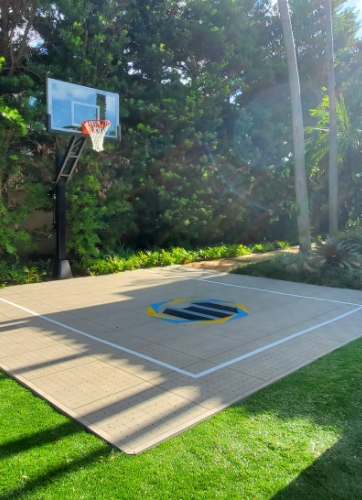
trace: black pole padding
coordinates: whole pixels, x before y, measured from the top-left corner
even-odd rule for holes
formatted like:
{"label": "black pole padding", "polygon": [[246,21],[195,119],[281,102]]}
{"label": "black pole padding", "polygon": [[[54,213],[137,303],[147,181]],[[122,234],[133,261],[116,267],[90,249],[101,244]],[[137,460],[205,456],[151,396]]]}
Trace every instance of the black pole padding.
{"label": "black pole padding", "polygon": [[[55,199],[54,209],[55,213],[56,250],[54,271],[53,272],[53,278],[58,279],[64,279],[71,278],[72,274],[69,262],[66,258],[66,178],[61,176],[55,187],[54,193]],[[62,167],[63,161],[63,156],[59,152],[56,156],[55,163],[56,177],[57,177]]]}

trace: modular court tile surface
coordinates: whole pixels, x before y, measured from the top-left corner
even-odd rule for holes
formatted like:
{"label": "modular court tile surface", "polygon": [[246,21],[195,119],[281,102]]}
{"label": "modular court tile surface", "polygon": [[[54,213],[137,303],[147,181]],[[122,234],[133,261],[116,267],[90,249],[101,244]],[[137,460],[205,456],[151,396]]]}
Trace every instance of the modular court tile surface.
{"label": "modular court tile surface", "polygon": [[165,268],[12,287],[0,290],[0,368],[71,417],[77,420],[93,432],[127,453],[139,453],[175,435],[315,359],[362,335],[362,292],[329,288],[229,274],[221,274],[179,266]]}

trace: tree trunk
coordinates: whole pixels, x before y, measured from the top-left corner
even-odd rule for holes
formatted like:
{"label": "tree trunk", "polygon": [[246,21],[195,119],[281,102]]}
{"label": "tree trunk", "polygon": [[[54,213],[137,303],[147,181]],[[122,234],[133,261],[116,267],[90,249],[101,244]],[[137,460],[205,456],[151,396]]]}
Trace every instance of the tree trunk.
{"label": "tree trunk", "polygon": [[1,70],[8,76],[13,76],[15,71],[22,63],[22,61],[29,49],[28,40],[30,31],[33,26],[34,20],[37,10],[38,4],[37,0],[0,0],[0,57],[6,58]]}
{"label": "tree trunk", "polygon": [[327,72],[327,76],[329,101],[329,185],[329,235],[336,237],[338,232],[338,149],[337,126],[336,99],[335,85],[334,64],[333,36],[332,29],[332,17],[330,0],[325,0],[326,39]]}
{"label": "tree trunk", "polygon": [[284,42],[287,58],[291,98],[294,156],[294,178],[297,208],[298,208],[298,216],[297,221],[298,225],[299,245],[301,252],[309,252],[311,248],[309,220],[309,210],[305,163],[305,149],[304,128],[300,89],[299,75],[296,54],[294,39],[287,0],[278,0],[279,9],[282,25]]}

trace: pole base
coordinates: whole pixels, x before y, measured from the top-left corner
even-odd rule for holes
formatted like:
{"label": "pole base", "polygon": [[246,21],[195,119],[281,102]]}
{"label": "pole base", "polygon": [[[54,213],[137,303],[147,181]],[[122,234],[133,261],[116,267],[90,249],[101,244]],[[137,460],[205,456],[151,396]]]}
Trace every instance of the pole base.
{"label": "pole base", "polygon": [[72,277],[72,274],[69,262],[68,260],[59,260],[55,262],[55,264],[53,274],[53,278],[56,279],[67,279]]}

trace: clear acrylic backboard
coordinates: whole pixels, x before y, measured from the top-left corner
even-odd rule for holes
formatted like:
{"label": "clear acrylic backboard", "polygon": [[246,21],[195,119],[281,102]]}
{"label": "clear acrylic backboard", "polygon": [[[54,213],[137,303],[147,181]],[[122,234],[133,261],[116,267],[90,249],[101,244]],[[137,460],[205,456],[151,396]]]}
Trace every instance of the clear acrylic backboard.
{"label": "clear acrylic backboard", "polygon": [[111,124],[105,136],[106,140],[120,140],[119,111],[119,95],[115,93],[96,89],[48,78],[47,81],[47,128],[49,132],[77,136],[82,136],[82,125],[85,120],[109,120]]}

